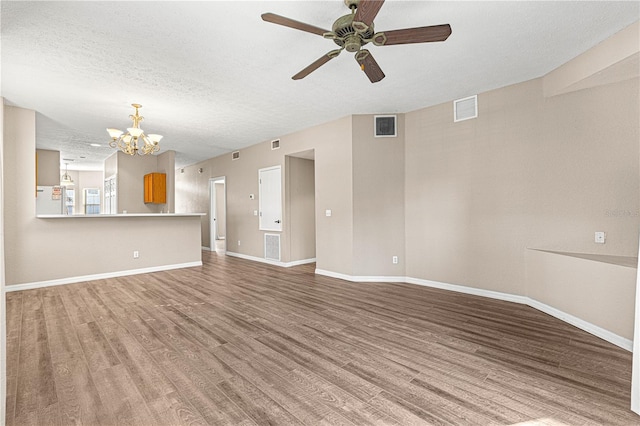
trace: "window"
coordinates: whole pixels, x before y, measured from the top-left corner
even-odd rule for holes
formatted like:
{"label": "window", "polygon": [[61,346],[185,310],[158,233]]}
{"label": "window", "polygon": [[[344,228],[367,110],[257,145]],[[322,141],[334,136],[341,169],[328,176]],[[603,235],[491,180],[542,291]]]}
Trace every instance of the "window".
{"label": "window", "polygon": [[84,191],[84,214],[100,214],[100,190],[96,188],[85,188]]}
{"label": "window", "polygon": [[69,215],[73,215],[74,213],[75,199],[75,189],[71,189],[67,187],[64,192],[64,214]]}

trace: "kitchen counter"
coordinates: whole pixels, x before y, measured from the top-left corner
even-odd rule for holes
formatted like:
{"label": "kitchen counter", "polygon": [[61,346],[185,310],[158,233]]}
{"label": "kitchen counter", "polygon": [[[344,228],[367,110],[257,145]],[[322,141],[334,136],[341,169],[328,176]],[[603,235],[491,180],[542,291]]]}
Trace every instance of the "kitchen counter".
{"label": "kitchen counter", "polygon": [[36,218],[43,219],[69,219],[82,218],[86,219],[91,218],[132,218],[143,217],[147,218],[166,217],[193,217],[206,215],[206,213],[124,213],[122,214],[108,214],[86,215],[37,215]]}

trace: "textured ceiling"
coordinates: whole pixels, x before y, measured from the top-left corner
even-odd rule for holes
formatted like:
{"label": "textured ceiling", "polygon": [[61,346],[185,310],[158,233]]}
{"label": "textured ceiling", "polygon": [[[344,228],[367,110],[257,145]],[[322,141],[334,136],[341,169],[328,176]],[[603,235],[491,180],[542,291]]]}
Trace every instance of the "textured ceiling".
{"label": "textured ceiling", "polygon": [[371,84],[347,51],[301,81],[293,81],[290,77],[336,46],[322,37],[261,21],[260,14],[271,12],[328,29],[336,18],[349,12],[342,1],[83,2],[1,1],[1,90],[7,104],[37,110],[37,144],[39,148],[60,150],[63,158],[73,159],[69,169],[99,169],[111,152],[105,127],[128,128],[132,102],[142,103],[143,130],[163,134],[162,150],[176,150],[176,167],[193,163],[350,114],[406,112],[541,76],[640,19],[638,1],[496,1],[386,1],[375,21],[376,31],[449,23],[453,33],[446,42],[369,48],[387,76],[379,83]]}

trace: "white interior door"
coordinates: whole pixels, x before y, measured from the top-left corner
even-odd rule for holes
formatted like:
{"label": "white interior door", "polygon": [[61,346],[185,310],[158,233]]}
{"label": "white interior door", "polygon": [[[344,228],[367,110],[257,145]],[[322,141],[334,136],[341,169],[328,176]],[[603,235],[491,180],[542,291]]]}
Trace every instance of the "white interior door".
{"label": "white interior door", "polygon": [[[226,177],[218,177],[209,180],[210,186],[210,251],[216,251],[216,240],[221,239],[226,235]],[[218,193],[222,190],[222,194]]]}
{"label": "white interior door", "polygon": [[281,176],[281,166],[275,166],[259,170],[259,229],[267,231],[282,231],[282,209]]}

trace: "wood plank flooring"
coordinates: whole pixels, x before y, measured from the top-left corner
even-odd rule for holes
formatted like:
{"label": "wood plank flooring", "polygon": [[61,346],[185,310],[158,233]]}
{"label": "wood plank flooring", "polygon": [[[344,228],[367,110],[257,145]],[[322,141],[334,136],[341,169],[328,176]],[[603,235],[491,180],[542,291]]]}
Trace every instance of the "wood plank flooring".
{"label": "wood plank flooring", "polygon": [[85,424],[170,425],[176,424],[259,425],[419,425],[428,424],[625,425],[640,424],[640,418],[629,410],[631,354],[530,307],[406,284],[352,283],[313,274],[314,264],[286,269],[204,252],[202,267],[140,275],[7,294],[7,425]]}

